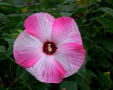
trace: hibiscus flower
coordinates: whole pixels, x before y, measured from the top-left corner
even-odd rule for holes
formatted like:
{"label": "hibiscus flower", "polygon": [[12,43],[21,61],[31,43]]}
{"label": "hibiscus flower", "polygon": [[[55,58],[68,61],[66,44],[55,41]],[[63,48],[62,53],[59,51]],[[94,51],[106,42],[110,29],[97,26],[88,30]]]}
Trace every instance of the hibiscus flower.
{"label": "hibiscus flower", "polygon": [[39,13],[36,13],[30,16],[25,20],[24,25],[25,29],[18,37],[14,43],[14,47],[13,51],[14,53],[14,57],[16,61],[16,63],[23,67],[30,73],[38,80],[42,82],[51,83],[60,83],[63,79],[64,78],[69,76],[73,74],[78,71],[84,62],[85,58],[85,50],[82,44],[82,41],[80,33],[77,25],[75,21],[70,17],[65,17],[65,16],[57,18],[56,19],[51,15],[47,13],[41,13],[43,12]]}

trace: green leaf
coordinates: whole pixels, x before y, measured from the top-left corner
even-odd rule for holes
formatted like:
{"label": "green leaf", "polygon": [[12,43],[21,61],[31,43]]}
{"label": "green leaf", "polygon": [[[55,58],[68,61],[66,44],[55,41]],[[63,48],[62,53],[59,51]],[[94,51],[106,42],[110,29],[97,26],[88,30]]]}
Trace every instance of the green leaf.
{"label": "green leaf", "polygon": [[58,5],[57,7],[58,11],[63,12],[69,12],[73,10],[74,9],[74,5],[73,7],[70,3],[69,5]]}
{"label": "green leaf", "polygon": [[24,7],[26,3],[27,0],[14,0],[13,4],[15,5],[13,6],[20,7]]}
{"label": "green leaf", "polygon": [[8,3],[0,3],[0,7],[3,6],[14,6]]}
{"label": "green leaf", "polygon": [[113,0],[105,0],[105,2],[113,6]]}
{"label": "green leaf", "polygon": [[106,29],[108,33],[109,32],[113,33],[113,21],[107,18],[98,18],[97,21],[103,25],[105,29],[105,31]]}
{"label": "green leaf", "polygon": [[64,88],[67,90],[78,90],[77,87],[77,83],[73,81],[65,81],[63,82],[62,82],[60,87],[61,89],[62,90]]}
{"label": "green leaf", "polygon": [[64,0],[64,3],[71,3],[75,1],[76,0]]}
{"label": "green leaf", "polygon": [[0,9],[2,12],[3,13],[10,13],[8,12],[13,13],[17,11],[17,8],[11,4],[7,3],[0,3]]}
{"label": "green leaf", "polygon": [[9,38],[5,39],[8,43],[9,46],[7,50],[7,54],[10,55],[13,53],[13,49],[14,39],[7,39]]}
{"label": "green leaf", "polygon": [[79,90],[90,90],[88,83],[86,81],[79,77],[76,77],[76,80]]}
{"label": "green leaf", "polygon": [[110,87],[111,87],[113,83],[112,82],[111,78],[109,74],[108,75],[104,74],[101,72],[99,72],[100,82],[103,88],[105,88],[105,90]]}
{"label": "green leaf", "polygon": [[77,83],[77,88],[80,90],[90,90],[89,85],[90,84],[86,81],[87,80],[78,75],[75,74],[73,75],[68,79]]}
{"label": "green leaf", "polygon": [[6,53],[0,53],[0,61],[4,60],[8,57],[6,57]]}
{"label": "green leaf", "polygon": [[0,86],[0,90],[7,90],[5,89]]}
{"label": "green leaf", "polygon": [[6,54],[6,48],[4,46],[0,46],[0,60],[4,60],[6,57],[7,59]]}
{"label": "green leaf", "polygon": [[5,24],[9,23],[9,20],[7,16],[2,13],[0,13],[0,24]]}
{"label": "green leaf", "polygon": [[86,71],[85,64],[83,64],[83,65],[80,69],[76,74],[77,74],[83,78],[86,79]]}
{"label": "green leaf", "polygon": [[106,50],[107,49],[109,52],[113,53],[113,40],[109,40],[111,39],[107,40],[103,40],[102,43],[102,44]]}
{"label": "green leaf", "polygon": [[112,4],[113,2],[113,0],[106,0],[104,1],[110,4]]}
{"label": "green leaf", "polygon": [[103,7],[101,8],[100,9],[100,10],[112,16],[113,16],[113,9],[108,7]]}
{"label": "green leaf", "polygon": [[25,82],[30,81],[29,78],[30,80],[28,72],[24,69],[20,67],[17,68],[16,76],[16,80],[20,80],[19,79]]}
{"label": "green leaf", "polygon": [[43,85],[42,86],[38,85],[39,86],[31,85],[30,85],[32,89],[33,90],[49,90],[47,86]]}
{"label": "green leaf", "polygon": [[95,73],[90,70],[87,70],[88,77],[89,76],[97,79],[97,77]]}
{"label": "green leaf", "polygon": [[60,16],[67,16],[68,17],[72,15],[72,13],[63,12],[59,13],[62,15]]}
{"label": "green leaf", "polygon": [[1,52],[4,53],[6,52],[6,48],[4,46],[0,46],[0,54]]}

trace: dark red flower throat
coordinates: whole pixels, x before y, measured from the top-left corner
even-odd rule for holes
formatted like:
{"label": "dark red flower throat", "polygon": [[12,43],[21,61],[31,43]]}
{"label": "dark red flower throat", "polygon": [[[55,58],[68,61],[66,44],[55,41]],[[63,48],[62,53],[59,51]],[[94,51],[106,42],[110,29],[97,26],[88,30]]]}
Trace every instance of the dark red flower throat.
{"label": "dark red flower throat", "polygon": [[48,55],[53,55],[51,54],[55,53],[56,49],[57,49],[56,45],[52,42],[47,41],[47,42],[44,43],[43,48],[43,52],[47,54]]}

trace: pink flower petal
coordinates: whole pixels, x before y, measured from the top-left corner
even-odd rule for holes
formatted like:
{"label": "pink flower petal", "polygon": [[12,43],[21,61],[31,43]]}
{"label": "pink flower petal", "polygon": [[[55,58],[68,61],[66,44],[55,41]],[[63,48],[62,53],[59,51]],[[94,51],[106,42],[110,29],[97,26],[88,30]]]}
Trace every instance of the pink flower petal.
{"label": "pink flower petal", "polygon": [[23,67],[25,67],[23,68],[29,67],[36,63],[36,62],[40,59],[41,55],[42,50],[41,52],[42,44],[38,39],[31,35],[25,30],[25,31],[21,33],[14,43],[14,49],[13,53],[14,51],[14,56],[17,63]]}
{"label": "pink flower petal", "polygon": [[81,45],[77,43],[67,43],[60,45],[57,50],[55,54],[54,55],[57,60],[62,64],[66,71],[66,76],[64,77],[67,77],[73,74],[79,70],[81,66],[84,62],[85,58],[85,50],[82,45]]}
{"label": "pink flower petal", "polygon": [[27,31],[32,35],[36,37],[41,41],[44,42],[48,40],[51,40],[51,34],[52,28],[55,18],[49,14],[47,13],[36,13],[28,17],[25,21],[24,26]]}
{"label": "pink flower petal", "polygon": [[52,35],[51,39],[52,37],[52,41],[57,43],[58,44],[69,42],[73,42],[82,44],[82,41],[80,33],[78,29],[78,27],[76,23],[72,18],[68,17],[59,17],[61,18],[57,18],[54,23],[53,26]]}
{"label": "pink flower petal", "polygon": [[35,64],[31,67],[26,69],[28,70],[26,71],[30,72],[33,76],[36,76],[34,77],[42,82],[51,83],[60,83],[64,77],[65,75],[65,71],[61,64],[52,56],[48,56],[44,54],[42,58]]}

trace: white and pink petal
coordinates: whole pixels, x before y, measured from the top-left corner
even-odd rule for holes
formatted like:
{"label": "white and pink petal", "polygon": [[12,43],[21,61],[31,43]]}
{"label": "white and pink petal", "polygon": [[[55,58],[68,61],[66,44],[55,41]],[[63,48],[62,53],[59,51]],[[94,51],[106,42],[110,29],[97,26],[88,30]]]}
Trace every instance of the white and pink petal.
{"label": "white and pink petal", "polygon": [[77,72],[80,68],[84,62],[85,58],[85,50],[81,44],[77,43],[67,43],[60,45],[57,50],[55,54],[54,53],[55,58],[59,61],[57,62],[61,62],[60,63],[64,68],[66,72],[65,78],[66,77],[67,77]]}
{"label": "white and pink petal", "polygon": [[14,57],[17,63],[18,64],[23,67],[25,68],[29,67],[33,65],[40,59],[42,50],[41,51],[42,45],[42,44],[38,39],[31,35],[25,30],[26,31],[24,31],[20,34],[16,40],[15,40],[13,49]]}
{"label": "white and pink petal", "polygon": [[60,83],[63,79],[65,75],[65,71],[61,64],[53,57],[55,56],[48,56],[44,54],[42,58],[35,64],[31,67],[30,68],[26,68],[28,72],[30,72],[34,77],[42,82],[51,83]]}
{"label": "white and pink petal", "polygon": [[77,25],[75,21],[73,20],[75,19],[71,19],[73,18],[62,16],[64,17],[60,17],[56,19],[53,25],[52,33],[51,37],[53,42],[54,42],[58,45],[64,43],[72,42],[77,43],[83,44],[82,43],[82,41],[80,33]]}
{"label": "white and pink petal", "polygon": [[42,42],[44,42],[48,40],[51,40],[51,33],[53,24],[55,20],[55,18],[51,15],[47,13],[45,13],[39,12],[41,13],[36,13],[30,16],[25,20],[24,25],[25,29],[32,35],[36,37]]}

